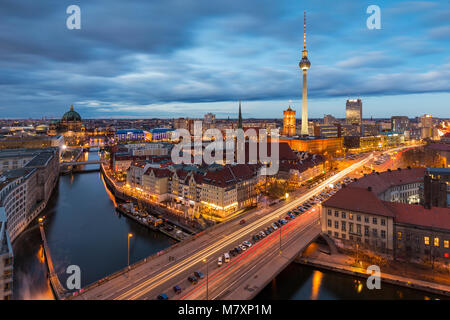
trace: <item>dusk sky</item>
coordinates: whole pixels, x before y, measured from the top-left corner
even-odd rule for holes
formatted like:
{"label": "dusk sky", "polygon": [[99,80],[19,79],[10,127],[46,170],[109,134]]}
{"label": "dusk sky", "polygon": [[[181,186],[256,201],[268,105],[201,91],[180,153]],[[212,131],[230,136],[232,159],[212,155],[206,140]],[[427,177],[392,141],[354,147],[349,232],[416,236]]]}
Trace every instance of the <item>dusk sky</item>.
{"label": "dusk sky", "polygon": [[[31,1],[1,0],[0,5],[0,118],[22,118],[61,117],[72,103],[83,118],[156,117],[202,117],[204,113],[213,112],[220,118],[237,117],[238,99],[242,100],[244,118],[280,118],[290,99],[299,117],[301,113],[301,72],[298,66],[303,45],[303,11],[307,10],[307,48],[311,67],[308,72],[309,114],[312,118],[329,114],[344,118],[346,99],[360,97],[363,101],[363,117],[389,117],[393,115],[418,116],[428,112],[437,117],[450,117],[450,1],[341,1],[209,0],[107,0],[85,1],[47,0]],[[69,30],[66,26],[66,8],[73,3],[81,7],[81,30]],[[368,30],[366,8],[373,3],[381,8],[381,30]]]}

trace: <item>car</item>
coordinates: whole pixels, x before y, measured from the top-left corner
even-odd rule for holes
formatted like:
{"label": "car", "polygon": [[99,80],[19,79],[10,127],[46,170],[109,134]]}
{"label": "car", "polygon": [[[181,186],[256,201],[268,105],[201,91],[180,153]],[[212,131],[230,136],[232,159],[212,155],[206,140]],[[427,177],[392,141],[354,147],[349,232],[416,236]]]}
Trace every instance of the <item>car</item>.
{"label": "car", "polygon": [[237,255],[237,251],[236,253],[235,249],[233,249],[229,251],[230,255],[234,257],[235,256]]}
{"label": "car", "polygon": [[274,223],[273,222],[272,226],[274,230],[277,230],[278,228],[276,224]]}
{"label": "car", "polygon": [[224,259],[225,263],[228,263],[230,260],[230,255],[228,253],[224,253]]}
{"label": "car", "polygon": [[264,232],[265,232],[265,235],[269,235],[270,233],[270,231],[266,229]]}
{"label": "car", "polygon": [[275,224],[278,228],[282,225],[277,221],[276,220]]}
{"label": "car", "polygon": [[246,246],[241,244],[240,246],[239,244],[239,248],[243,251],[244,251],[248,248]]}
{"label": "car", "polygon": [[251,247],[253,245],[248,241],[244,241],[243,244],[248,247]]}
{"label": "car", "polygon": [[195,285],[196,283],[197,285],[198,279],[194,276],[190,276],[189,278],[188,276],[188,281]]}
{"label": "car", "polygon": [[253,235],[252,239],[255,243],[256,242],[259,240],[259,236],[257,235]]}
{"label": "car", "polygon": [[259,234],[261,239],[265,237],[266,235],[267,234],[263,231],[262,230]]}
{"label": "car", "polygon": [[247,220],[243,219],[241,220],[240,221],[240,225],[242,225],[246,223],[246,221]]}
{"label": "car", "polygon": [[203,279],[204,277],[203,273],[199,271],[195,271],[194,273],[195,277],[200,278],[198,279]]}
{"label": "car", "polygon": [[217,262],[218,266],[221,266],[222,264],[222,257],[219,257]]}
{"label": "car", "polygon": [[282,219],[282,223],[285,224],[288,222],[284,219]]}
{"label": "car", "polygon": [[296,217],[292,214],[287,215],[292,219],[293,219]]}
{"label": "car", "polygon": [[176,294],[180,294],[182,290],[180,286],[178,285],[177,285],[173,287],[173,289]]}
{"label": "car", "polygon": [[288,221],[292,219],[288,216],[287,216],[284,218]]}
{"label": "car", "polygon": [[163,294],[159,294],[157,297],[158,300],[168,300],[168,296],[166,294],[162,293]]}
{"label": "car", "polygon": [[268,229],[270,233],[274,232],[275,231],[273,227],[271,226],[269,226]]}

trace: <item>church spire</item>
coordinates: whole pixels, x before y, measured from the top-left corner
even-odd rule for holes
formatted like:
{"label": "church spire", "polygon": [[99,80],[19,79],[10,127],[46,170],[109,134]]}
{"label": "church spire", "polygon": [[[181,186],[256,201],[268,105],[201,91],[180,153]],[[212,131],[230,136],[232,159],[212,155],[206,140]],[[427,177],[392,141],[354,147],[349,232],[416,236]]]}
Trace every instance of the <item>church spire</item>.
{"label": "church spire", "polygon": [[241,105],[241,100],[239,100],[239,113],[238,124],[238,128],[241,129],[242,129],[242,120]]}

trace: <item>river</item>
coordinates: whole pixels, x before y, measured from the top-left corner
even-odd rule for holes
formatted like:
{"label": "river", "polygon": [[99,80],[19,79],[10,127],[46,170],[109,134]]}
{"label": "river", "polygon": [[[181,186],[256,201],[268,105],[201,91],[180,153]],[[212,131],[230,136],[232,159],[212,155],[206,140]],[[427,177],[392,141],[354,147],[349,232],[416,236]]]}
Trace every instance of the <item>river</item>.
{"label": "river", "polygon": [[[63,286],[67,278],[66,269],[69,265],[78,265],[81,270],[81,283],[83,287],[104,277],[126,266],[128,257],[127,236],[129,232],[133,234],[130,243],[130,262],[135,262],[170,246],[176,242],[164,235],[150,230],[116,213],[114,206],[115,199],[106,187],[99,171],[62,176],[43,214],[45,218],[45,230],[55,267]],[[425,293],[382,283],[382,290],[367,290],[364,280],[331,272],[317,270],[292,263],[260,293],[256,299],[409,299],[426,299],[435,297]],[[14,242],[14,299],[53,299],[47,280],[40,235],[38,228],[31,226]],[[98,159],[97,151],[84,154],[85,159]],[[85,169],[98,168],[98,165],[88,165]]]}

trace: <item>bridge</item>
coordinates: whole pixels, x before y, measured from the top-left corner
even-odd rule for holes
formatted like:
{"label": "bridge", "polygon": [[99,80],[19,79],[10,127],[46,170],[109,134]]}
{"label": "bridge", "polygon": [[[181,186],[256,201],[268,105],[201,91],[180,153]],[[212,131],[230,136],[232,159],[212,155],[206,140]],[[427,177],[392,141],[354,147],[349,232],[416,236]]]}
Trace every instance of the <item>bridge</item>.
{"label": "bridge", "polygon": [[89,160],[85,161],[71,161],[61,162],[60,165],[61,167],[68,166],[76,166],[83,165],[98,164],[105,163],[108,161],[104,160]]}
{"label": "bridge", "polygon": [[[299,216],[237,256],[221,266],[217,266],[217,258],[270,225],[281,217],[285,217],[288,211],[293,209],[363,165],[372,159],[371,154],[323,182],[313,189],[307,190],[297,197],[293,197],[275,206],[250,212],[246,216],[246,223],[241,225],[238,218],[219,224],[167,249],[119,271],[86,287],[70,299],[113,299],[117,300],[154,299],[163,292],[171,299],[252,299],[268,283],[303,251],[307,246],[321,235],[319,222],[320,212],[320,205],[313,207],[307,212]],[[201,271],[205,276],[195,285],[190,284],[187,278],[193,275],[195,271]],[[178,284],[182,290],[182,294],[175,294],[172,288]]]}
{"label": "bridge", "polygon": [[53,262],[48,245],[45,234],[44,228],[41,220],[39,224],[41,236],[43,244],[44,252],[49,273],[48,276],[52,290],[54,295],[57,300],[64,299],[67,294],[67,292],[60,282],[56,272],[55,273]]}

